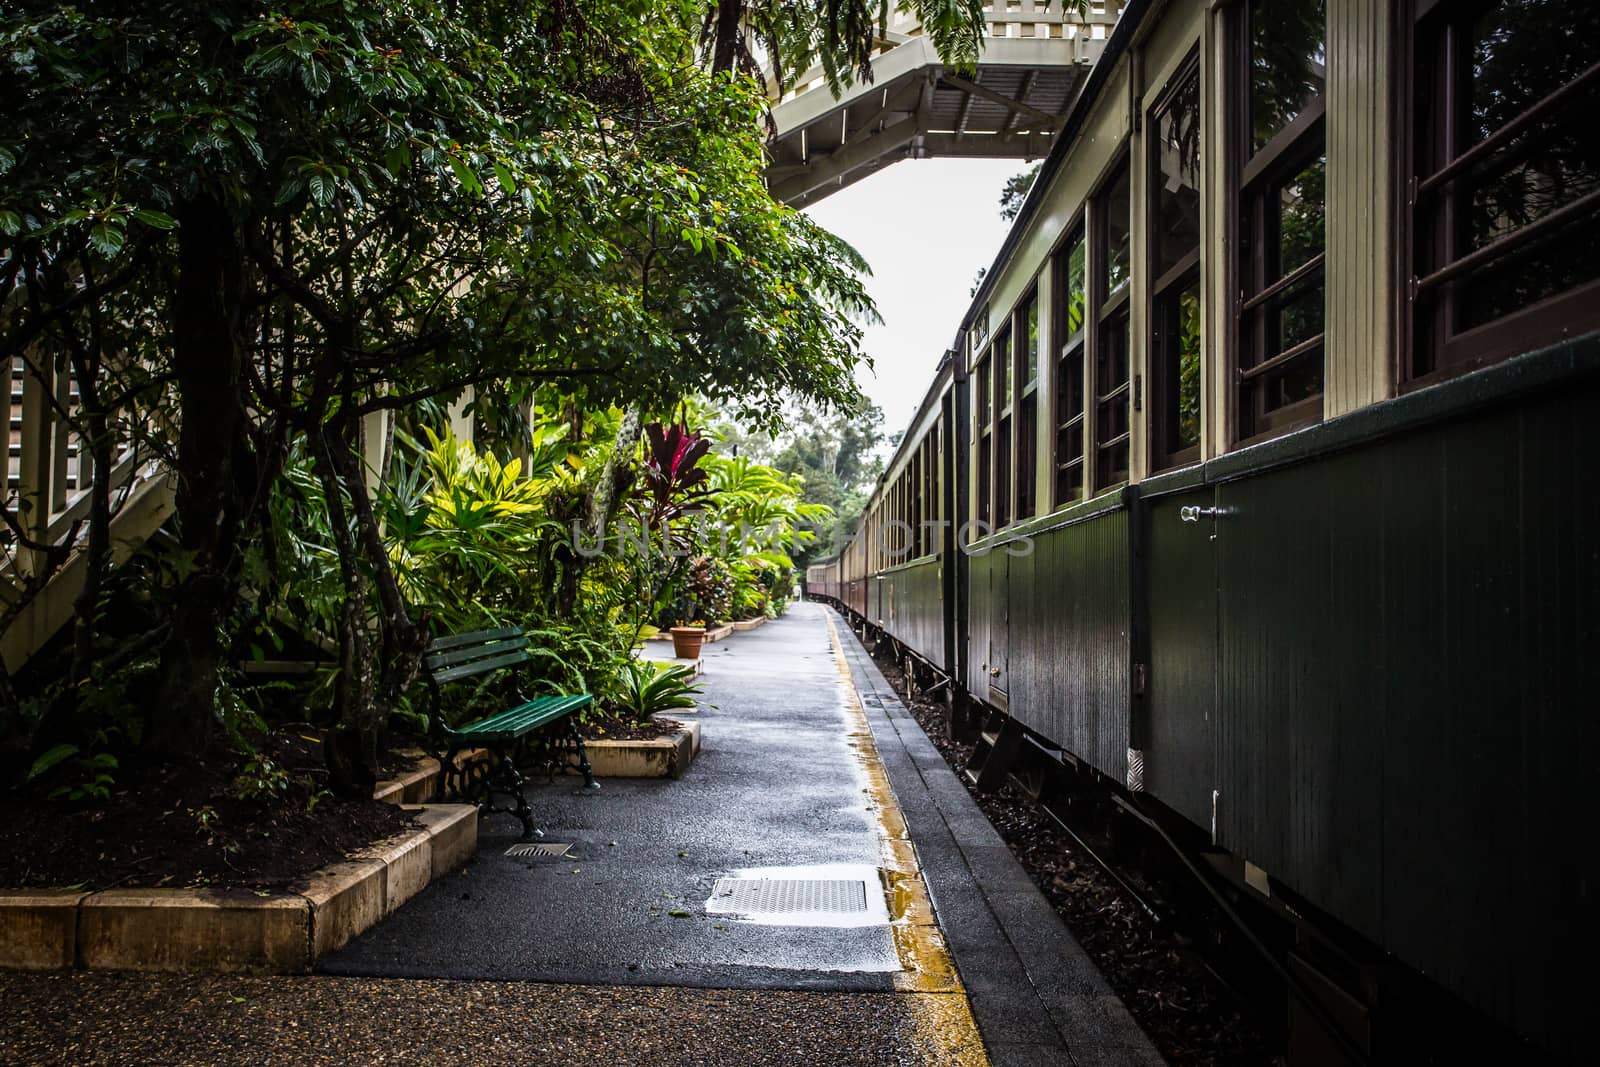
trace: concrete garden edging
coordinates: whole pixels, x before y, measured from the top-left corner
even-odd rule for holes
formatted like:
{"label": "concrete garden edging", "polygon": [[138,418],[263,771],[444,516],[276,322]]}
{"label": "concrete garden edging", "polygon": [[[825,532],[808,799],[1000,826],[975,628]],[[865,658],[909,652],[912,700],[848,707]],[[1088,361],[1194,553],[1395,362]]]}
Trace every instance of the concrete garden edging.
{"label": "concrete garden edging", "polygon": [[683,722],[673,719],[679,728],[668,736],[646,740],[585,739],[584,746],[595,775],[599,778],[681,778],[700,750],[701,728],[698,722]]}
{"label": "concrete garden edging", "polygon": [[757,629],[765,624],[769,621],[767,616],[763,615],[752,619],[735,621],[731,625],[736,632],[748,632]]}
{"label": "concrete garden edging", "polygon": [[422,828],[383,841],[312,875],[299,893],[198,889],[111,889],[94,892],[58,890],[0,890],[0,968],[38,970],[212,971],[262,973],[306,972],[319,957],[341,947],[391,913],[433,881],[465,863],[477,851],[478,813],[472,805],[423,805],[414,812]]}
{"label": "concrete garden edging", "polygon": [[[420,805],[432,803],[437,794],[440,764],[436,757],[419,754],[414,767],[395,778],[378,781],[374,788],[373,799],[390,804],[411,805]],[[461,751],[454,759],[458,766],[464,766],[470,762],[489,758],[489,750],[480,748]]]}

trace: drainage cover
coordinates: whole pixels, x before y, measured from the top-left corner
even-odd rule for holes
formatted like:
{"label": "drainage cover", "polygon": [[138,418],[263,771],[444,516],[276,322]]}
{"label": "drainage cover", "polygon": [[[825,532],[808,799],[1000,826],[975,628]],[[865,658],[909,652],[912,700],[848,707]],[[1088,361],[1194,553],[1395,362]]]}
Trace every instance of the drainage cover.
{"label": "drainage cover", "polygon": [[573,845],[570,843],[537,842],[533,843],[519,843],[511,846],[505,852],[506,856],[525,858],[559,858],[566,857]]}
{"label": "drainage cover", "polygon": [[751,915],[794,914],[843,914],[867,912],[867,886],[864,880],[817,879],[723,878],[718,880],[707,904],[707,911]]}

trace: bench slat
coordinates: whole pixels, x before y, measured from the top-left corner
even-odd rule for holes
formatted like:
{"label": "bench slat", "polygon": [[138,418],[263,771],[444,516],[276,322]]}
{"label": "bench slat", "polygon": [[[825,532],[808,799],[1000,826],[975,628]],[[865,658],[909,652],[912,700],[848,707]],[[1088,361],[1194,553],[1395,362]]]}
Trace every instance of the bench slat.
{"label": "bench slat", "polygon": [[482,673],[501,667],[529,661],[533,658],[527,651],[523,650],[485,659],[477,660],[463,665],[451,667],[433,672],[432,677],[437,684]]}
{"label": "bench slat", "polygon": [[434,653],[471,644],[488,642],[523,635],[521,627],[514,626],[446,636],[434,639],[426,648],[426,653]]}
{"label": "bench slat", "polygon": [[509,651],[524,649],[528,646],[528,638],[519,636],[514,638],[496,641],[470,647],[460,648],[454,651],[429,654],[424,659],[424,666],[430,670],[436,669],[487,657]]}
{"label": "bench slat", "polygon": [[588,694],[536,698],[519,706],[453,730],[452,734],[458,738],[481,741],[512,740],[589,705],[593,698]]}

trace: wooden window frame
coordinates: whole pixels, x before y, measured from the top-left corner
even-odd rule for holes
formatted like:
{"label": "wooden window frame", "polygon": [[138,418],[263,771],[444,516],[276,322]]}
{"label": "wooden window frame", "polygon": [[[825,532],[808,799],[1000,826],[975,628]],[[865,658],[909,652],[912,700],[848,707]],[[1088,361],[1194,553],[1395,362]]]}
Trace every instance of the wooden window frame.
{"label": "wooden window frame", "polygon": [[[1133,272],[1137,265],[1131,240],[1133,207],[1132,194],[1132,155],[1126,145],[1119,149],[1090,198],[1090,238],[1087,315],[1092,338],[1086,376],[1085,398],[1089,416],[1088,483],[1085,496],[1093,496],[1128,483],[1131,473],[1131,450],[1132,432],[1131,299]],[[1121,174],[1126,172],[1129,183],[1128,217],[1130,237],[1127,279],[1114,291],[1107,292],[1106,271],[1109,250],[1107,201]],[[1121,382],[1102,394],[1102,369],[1109,347],[1108,340],[1120,321],[1123,340],[1125,369]],[[1102,440],[1100,433],[1100,410],[1120,399],[1126,407],[1126,430]],[[1102,455],[1120,447],[1126,449],[1121,477],[1105,477],[1101,469]]]}
{"label": "wooden window frame", "polygon": [[974,412],[976,424],[974,458],[977,469],[973,487],[974,501],[974,518],[977,523],[986,525],[992,523],[994,443],[993,438],[992,366],[992,349],[985,349],[977,362],[973,377],[976,382],[974,401]]}
{"label": "wooden window frame", "polygon": [[[1573,79],[1524,110],[1480,142],[1457,151],[1462,107],[1459,57],[1448,56],[1456,24],[1473,16],[1476,4],[1445,5],[1436,0],[1413,0],[1399,6],[1395,15],[1398,70],[1392,115],[1396,132],[1396,202],[1400,236],[1395,253],[1396,276],[1404,280],[1396,323],[1396,383],[1402,392],[1435,384],[1565,339],[1600,329],[1600,277],[1551,295],[1515,311],[1460,332],[1453,330],[1456,294],[1452,281],[1474,269],[1511,256],[1534,235],[1600,213],[1600,192],[1592,191],[1478,249],[1455,255],[1454,180],[1470,172],[1472,162],[1489,156],[1538,120],[1600,85],[1600,62],[1593,63]],[[1435,113],[1444,117],[1430,125],[1419,110],[1422,75],[1433,75],[1432,97]],[[1438,234],[1433,249],[1420,248],[1420,233]],[[1431,344],[1419,337],[1424,317],[1431,319]],[[1423,29],[1421,23],[1438,20],[1446,24]]]}
{"label": "wooden window frame", "polygon": [[995,377],[991,390],[994,407],[993,426],[993,467],[992,482],[994,496],[992,511],[995,529],[1003,529],[1015,520],[1015,467],[1016,355],[1010,315],[1005,325],[993,335],[991,342],[992,366]]}
{"label": "wooden window frame", "polygon": [[[1146,408],[1151,472],[1165,471],[1197,462],[1201,458],[1203,435],[1192,445],[1174,449],[1168,440],[1168,404],[1175,401],[1167,386],[1168,339],[1163,336],[1163,301],[1178,295],[1191,284],[1201,286],[1202,306],[1204,294],[1201,249],[1204,241],[1198,226],[1203,208],[1203,191],[1197,207],[1197,238],[1194,248],[1152,281],[1145,298],[1148,361],[1149,402]],[[1160,118],[1191,76],[1195,79],[1203,107],[1204,94],[1200,79],[1199,49],[1197,45],[1172,74],[1144,116],[1144,128],[1148,131],[1146,153],[1146,218],[1153,221],[1147,228],[1146,263],[1159,266],[1160,235],[1154,220],[1159,220],[1160,196]],[[1205,416],[1206,396],[1202,385],[1200,400],[1202,424]],[[1203,158],[1197,179],[1203,179]],[[1202,338],[1202,367],[1206,356]]]}
{"label": "wooden window frame", "polygon": [[[1313,159],[1326,155],[1326,75],[1322,92],[1257,151],[1253,146],[1250,19],[1251,0],[1238,0],[1229,12],[1225,46],[1224,103],[1226,113],[1224,186],[1229,218],[1230,250],[1225,268],[1231,303],[1228,319],[1226,365],[1230,397],[1227,439],[1238,447],[1273,438],[1322,421],[1326,392],[1326,220],[1323,251],[1284,275],[1267,280],[1268,202]],[[1318,335],[1244,367],[1246,332],[1252,335],[1251,352],[1265,353],[1269,304],[1277,298],[1319,283],[1323,293],[1323,330]],[[1323,388],[1314,395],[1269,411],[1261,409],[1251,382],[1315,349],[1322,350]],[[1324,54],[1328,43],[1324,12]],[[1248,263],[1240,250],[1248,245]]]}
{"label": "wooden window frame", "polygon": [[[1086,212],[1081,212],[1065,230],[1066,236],[1053,253],[1053,291],[1051,303],[1054,327],[1051,332],[1053,383],[1051,402],[1051,504],[1054,509],[1085,499],[1089,491],[1088,389],[1089,377],[1088,354],[1091,312],[1089,303],[1090,253]],[[1072,336],[1067,335],[1067,288],[1072,251],[1080,244],[1084,247],[1084,300],[1080,327]],[[1077,377],[1076,413],[1068,412],[1063,389],[1068,381],[1066,368],[1069,361],[1076,363]],[[1062,473],[1076,468],[1076,492],[1069,496],[1062,492]],[[1075,432],[1078,439],[1077,455],[1063,458],[1062,442],[1064,437]]]}
{"label": "wooden window frame", "polygon": [[[1038,438],[1038,384],[1041,353],[1037,345],[1039,330],[1039,294],[1037,279],[1018,303],[1012,315],[1012,343],[1013,375],[1016,382],[1013,410],[1014,429],[1013,492],[1013,521],[1030,519],[1037,511]],[[1030,307],[1034,318],[1033,378],[1028,378],[1027,317]]]}

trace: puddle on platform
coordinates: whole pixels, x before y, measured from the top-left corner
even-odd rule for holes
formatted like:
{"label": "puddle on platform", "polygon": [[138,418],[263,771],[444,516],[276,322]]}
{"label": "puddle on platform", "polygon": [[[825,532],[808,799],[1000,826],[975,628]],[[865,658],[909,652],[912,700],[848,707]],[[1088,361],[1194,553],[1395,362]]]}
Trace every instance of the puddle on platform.
{"label": "puddle on platform", "polygon": [[845,928],[887,926],[891,922],[880,868],[866,865],[822,864],[798,866],[750,868],[733,871],[719,878],[705,906],[707,914],[758,925]]}

